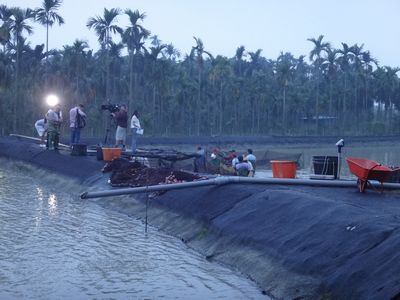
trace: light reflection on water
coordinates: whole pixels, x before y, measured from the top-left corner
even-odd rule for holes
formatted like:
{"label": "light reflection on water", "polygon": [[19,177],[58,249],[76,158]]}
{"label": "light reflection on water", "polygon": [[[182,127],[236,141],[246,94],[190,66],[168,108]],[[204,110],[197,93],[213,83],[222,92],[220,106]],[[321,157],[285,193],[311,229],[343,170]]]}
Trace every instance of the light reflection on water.
{"label": "light reflection on water", "polygon": [[[206,261],[201,256],[187,248],[181,241],[150,228],[148,234],[144,233],[143,225],[138,221],[110,210],[104,209],[90,201],[83,201],[77,198],[78,190],[76,186],[68,186],[64,189],[55,190],[55,186],[51,186],[41,176],[31,177],[29,173],[18,170],[6,171],[0,168],[0,299],[18,299],[23,298],[34,299],[117,298],[152,299],[156,298],[197,299],[265,299],[255,284],[241,276],[217,264]],[[73,191],[72,195],[67,191]]]}

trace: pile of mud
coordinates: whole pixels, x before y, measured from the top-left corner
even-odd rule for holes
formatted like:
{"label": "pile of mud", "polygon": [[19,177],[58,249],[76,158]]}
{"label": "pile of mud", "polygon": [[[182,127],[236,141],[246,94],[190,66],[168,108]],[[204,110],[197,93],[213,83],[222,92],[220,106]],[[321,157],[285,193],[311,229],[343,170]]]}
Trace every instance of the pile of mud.
{"label": "pile of mud", "polygon": [[168,168],[156,168],[148,167],[141,163],[136,161],[132,162],[124,158],[115,158],[104,166],[102,170],[103,173],[111,172],[109,183],[114,187],[133,187],[175,183],[188,182],[198,180],[207,179],[196,174],[183,171],[175,170]]}

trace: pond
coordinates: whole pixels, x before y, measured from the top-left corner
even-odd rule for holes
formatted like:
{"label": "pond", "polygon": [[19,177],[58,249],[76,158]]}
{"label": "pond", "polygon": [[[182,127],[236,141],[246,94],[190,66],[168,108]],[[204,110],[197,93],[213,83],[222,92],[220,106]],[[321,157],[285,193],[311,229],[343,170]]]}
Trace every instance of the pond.
{"label": "pond", "polygon": [[92,201],[83,201],[78,198],[80,187],[65,179],[42,171],[35,171],[31,166],[0,161],[0,299],[76,299],[80,298],[147,299],[161,298],[172,299],[266,299],[257,286],[242,275],[218,264],[210,262],[177,239],[150,227],[146,235],[143,223],[133,218],[101,207]]}

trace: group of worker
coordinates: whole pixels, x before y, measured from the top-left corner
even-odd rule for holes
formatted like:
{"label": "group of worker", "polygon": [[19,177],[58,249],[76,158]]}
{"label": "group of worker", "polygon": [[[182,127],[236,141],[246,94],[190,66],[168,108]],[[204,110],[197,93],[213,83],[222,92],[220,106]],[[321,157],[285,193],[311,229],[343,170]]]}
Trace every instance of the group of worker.
{"label": "group of worker", "polygon": [[226,153],[217,148],[214,149],[211,154],[211,160],[206,161],[205,151],[199,146],[197,150],[197,157],[194,162],[194,172],[202,172],[202,169],[206,169],[205,173],[206,172],[216,173],[226,175],[233,175],[253,177],[255,172],[256,166],[256,157],[253,153],[253,149],[248,149],[246,154],[242,155],[237,155],[236,151],[232,150]]}
{"label": "group of worker", "polygon": [[247,149],[247,154],[243,155],[237,155],[235,150],[230,151],[230,157],[232,158],[231,162],[234,169],[236,173],[236,175],[240,176],[253,177],[255,172],[256,164],[256,157],[253,153],[253,149]]}
{"label": "group of worker", "polygon": [[[121,105],[118,111],[111,114],[114,118],[117,126],[116,131],[116,145],[125,149],[127,133],[128,123],[128,110],[126,105]],[[136,153],[137,146],[137,142],[138,136],[143,134],[143,130],[140,123],[139,116],[139,112],[135,109],[130,120],[130,126],[132,135],[132,139],[131,144],[132,154]]]}
{"label": "group of worker", "polygon": [[[63,121],[63,118],[60,104],[57,104],[48,111],[43,119],[36,121],[35,126],[36,129],[40,138],[40,147],[46,148],[50,150],[58,150],[59,144],[61,125]],[[72,148],[74,144],[79,144],[81,130],[86,124],[86,116],[83,104],[78,104],[69,111],[70,137],[70,147]],[[127,105],[121,105],[118,111],[112,114],[115,120],[117,126],[115,135],[116,145],[125,149],[128,123]],[[138,111],[136,109],[131,118],[130,122],[132,133],[132,141],[131,145],[133,154],[136,150],[137,136],[144,133],[140,124]]]}
{"label": "group of worker", "polygon": [[[50,108],[45,115],[44,118],[40,119],[35,122],[35,127],[40,138],[40,147],[46,148],[50,150],[59,150],[59,143],[61,126],[63,121],[63,118],[60,103],[53,106],[55,107]],[[85,127],[86,123],[86,115],[83,110],[84,108],[83,104],[79,104],[69,110],[69,119],[71,135],[70,141],[70,145],[77,144],[80,142],[80,135],[81,129]]]}

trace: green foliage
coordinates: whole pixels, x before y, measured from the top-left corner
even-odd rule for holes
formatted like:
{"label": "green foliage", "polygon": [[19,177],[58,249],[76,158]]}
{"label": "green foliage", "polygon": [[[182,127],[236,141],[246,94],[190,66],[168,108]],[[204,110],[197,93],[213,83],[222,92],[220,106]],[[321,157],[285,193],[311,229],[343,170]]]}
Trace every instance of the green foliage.
{"label": "green foliage", "polygon": [[[334,135],[343,134],[378,135],[399,133],[398,111],[400,107],[400,82],[397,74],[399,69],[386,66],[380,66],[369,51],[363,49],[363,45],[342,43],[342,48],[335,49],[321,36],[309,39],[313,46],[309,53],[310,63],[305,60],[306,54],[296,58],[290,53],[282,53],[275,59],[263,57],[261,49],[249,51],[243,46],[238,47],[232,58],[210,54],[200,38],[194,36],[194,44],[189,54],[183,55],[171,44],[165,44],[156,35],[150,36],[150,31],[143,25],[146,15],[136,10],[104,9],[104,15],[88,18],[87,27],[94,30],[101,45],[101,49],[94,53],[84,41],[77,40],[71,45],[67,45],[61,50],[44,51],[43,44],[32,48],[26,41],[24,35],[32,33],[33,27],[27,22],[35,16],[38,22],[48,27],[56,22],[61,25],[64,20],[56,12],[62,3],[58,0],[44,0],[42,7],[36,10],[0,7],[0,86],[1,134],[16,132],[31,134],[35,120],[41,118],[47,109],[43,100],[49,92],[57,93],[62,100],[64,114],[78,102],[84,104],[89,116],[86,133],[103,136],[110,115],[100,109],[101,105],[109,101],[116,104],[127,103],[130,111],[138,108],[147,135]],[[118,26],[117,17],[123,12],[129,20],[129,26],[123,29]],[[121,35],[121,44],[113,41],[114,35]],[[150,37],[151,47],[144,46]]]}

